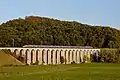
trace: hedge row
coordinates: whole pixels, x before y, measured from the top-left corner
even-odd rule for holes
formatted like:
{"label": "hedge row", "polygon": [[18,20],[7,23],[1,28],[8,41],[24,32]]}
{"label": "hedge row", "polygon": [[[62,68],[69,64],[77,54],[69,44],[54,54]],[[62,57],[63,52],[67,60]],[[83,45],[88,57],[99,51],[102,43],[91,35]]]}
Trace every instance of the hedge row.
{"label": "hedge row", "polygon": [[[120,63],[120,49],[101,49],[101,50],[98,57],[98,62],[112,63]],[[92,61],[96,62],[96,58],[95,60],[93,56],[92,59],[93,57]]]}

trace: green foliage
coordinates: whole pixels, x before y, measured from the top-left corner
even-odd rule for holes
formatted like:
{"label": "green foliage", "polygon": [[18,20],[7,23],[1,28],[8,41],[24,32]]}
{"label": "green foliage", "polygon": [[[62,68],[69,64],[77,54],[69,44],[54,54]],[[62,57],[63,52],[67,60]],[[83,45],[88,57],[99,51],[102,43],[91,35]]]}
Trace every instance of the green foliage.
{"label": "green foliage", "polygon": [[23,45],[36,44],[41,45],[39,44],[48,45],[68,45],[87,46],[91,46],[95,48],[120,48],[120,31],[109,27],[96,26],[92,26],[84,24],[79,23],[74,21],[73,22],[63,21],[58,20],[54,19],[47,18],[34,16],[29,16],[24,19],[20,19],[22,18],[11,20],[9,21],[0,25],[0,46],[4,47],[4,46],[8,47],[13,46],[13,40],[14,38],[15,47],[22,47]]}
{"label": "green foliage", "polygon": [[120,63],[120,49],[101,49],[101,52],[99,54],[99,62],[113,63]]}
{"label": "green foliage", "polygon": [[98,56],[95,54],[91,54],[90,57],[90,61],[93,62],[98,62]]}

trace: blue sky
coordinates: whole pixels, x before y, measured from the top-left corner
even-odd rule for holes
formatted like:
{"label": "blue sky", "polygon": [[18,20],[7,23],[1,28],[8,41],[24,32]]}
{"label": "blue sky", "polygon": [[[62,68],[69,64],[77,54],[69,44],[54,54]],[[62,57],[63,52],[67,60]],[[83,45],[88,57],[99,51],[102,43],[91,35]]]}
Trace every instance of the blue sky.
{"label": "blue sky", "polygon": [[62,20],[78,21],[79,22],[88,24],[93,25],[102,25],[109,26],[117,28],[120,28],[120,0],[0,0],[0,23],[2,23],[12,19],[21,17],[24,18],[26,16],[34,15],[37,16],[50,17]]}

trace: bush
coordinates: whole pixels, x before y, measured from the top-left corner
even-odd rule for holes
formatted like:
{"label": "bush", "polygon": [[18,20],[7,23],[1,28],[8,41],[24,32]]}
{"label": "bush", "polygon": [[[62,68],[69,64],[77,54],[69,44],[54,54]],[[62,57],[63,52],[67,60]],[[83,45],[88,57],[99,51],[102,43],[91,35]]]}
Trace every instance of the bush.
{"label": "bush", "polygon": [[90,60],[88,61],[94,62],[98,62],[98,60],[96,54],[96,53],[90,55]]}
{"label": "bush", "polygon": [[112,63],[120,63],[120,49],[101,49],[100,54],[99,52],[98,60],[99,62]]}
{"label": "bush", "polygon": [[72,64],[76,64],[74,60],[73,62],[70,63]]}

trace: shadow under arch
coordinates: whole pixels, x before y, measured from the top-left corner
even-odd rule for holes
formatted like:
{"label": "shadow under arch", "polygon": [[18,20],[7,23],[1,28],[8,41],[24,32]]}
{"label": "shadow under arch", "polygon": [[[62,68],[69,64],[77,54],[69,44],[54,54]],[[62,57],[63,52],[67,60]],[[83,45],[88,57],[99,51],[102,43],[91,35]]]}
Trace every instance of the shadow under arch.
{"label": "shadow under arch", "polygon": [[25,50],[23,49],[21,49],[19,53],[19,55],[17,59],[23,63],[26,63],[26,57]]}
{"label": "shadow under arch", "polygon": [[81,64],[82,62],[82,55],[83,53],[81,49],[79,50],[80,60]]}
{"label": "shadow under arch", "polygon": [[20,53],[18,49],[15,49],[13,54],[12,55],[17,58],[19,57]]}
{"label": "shadow under arch", "polygon": [[[50,49],[48,49],[46,55],[47,53],[47,65],[49,62],[49,58],[48,58],[50,54],[51,57],[51,53]],[[51,63],[51,60],[50,61]]]}
{"label": "shadow under arch", "polygon": [[92,55],[93,62],[99,62],[99,50],[93,50],[91,55]]}
{"label": "shadow under arch", "polygon": [[65,64],[68,64],[68,53],[69,55],[68,51],[69,52],[66,48],[65,53]]}
{"label": "shadow under arch", "polygon": [[68,61],[71,65],[72,59],[72,50],[68,50]]}
{"label": "shadow under arch", "polygon": [[76,50],[72,50],[72,61],[76,62],[73,60],[75,60]]}
{"label": "shadow under arch", "polygon": [[40,51],[38,48],[36,51],[36,62],[37,66],[39,63],[39,59],[38,58]]}
{"label": "shadow under arch", "polygon": [[76,62],[79,63],[80,63],[80,50],[78,48],[76,51]]}
{"label": "shadow under arch", "polygon": [[52,51],[51,49],[51,64],[53,64],[53,56],[55,52],[54,48]]}
{"label": "shadow under arch", "polygon": [[61,56],[62,52],[64,52],[65,51],[61,49],[60,52],[60,58],[62,55]]}
{"label": "shadow under arch", "polygon": [[55,52],[55,57],[56,61],[55,59],[56,63],[56,64],[60,64],[61,51],[62,50],[57,49]]}
{"label": "shadow under arch", "polygon": [[25,51],[26,50],[22,49],[20,51],[20,56],[25,56]]}
{"label": "shadow under arch", "polygon": [[[26,62],[25,60],[26,65],[30,65],[31,59],[32,58],[30,57],[28,56],[30,55],[31,56],[31,54],[29,49],[28,48],[25,52],[25,54]],[[30,61],[29,59],[29,58],[30,58]]]}
{"label": "shadow under arch", "polygon": [[12,49],[8,49],[7,48],[8,52],[12,53],[11,50]]}
{"label": "shadow under arch", "polygon": [[42,52],[42,64],[47,64],[46,59],[47,61],[47,56],[46,58],[47,54],[47,50],[43,49]]}
{"label": "shadow under arch", "polygon": [[37,59],[33,59],[36,58],[36,55],[33,54],[36,54],[35,50],[33,48],[30,52],[31,56],[31,65],[34,65],[36,60]]}

